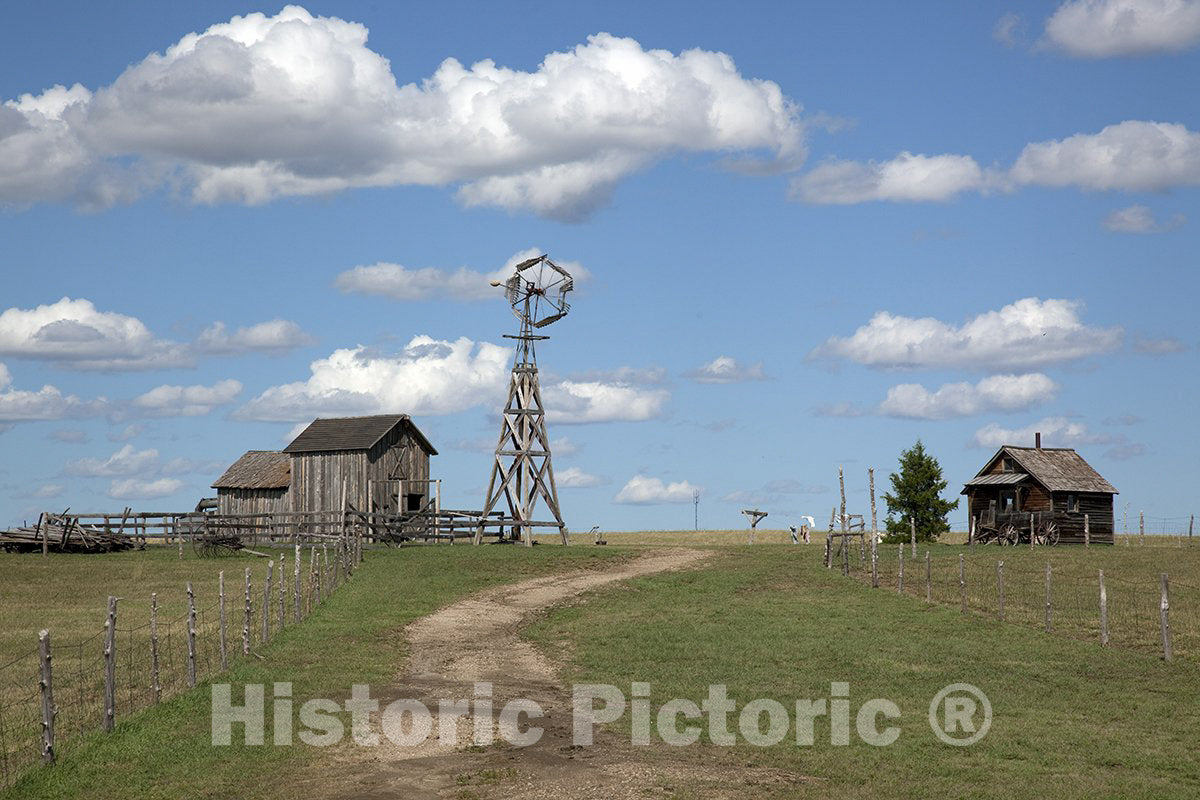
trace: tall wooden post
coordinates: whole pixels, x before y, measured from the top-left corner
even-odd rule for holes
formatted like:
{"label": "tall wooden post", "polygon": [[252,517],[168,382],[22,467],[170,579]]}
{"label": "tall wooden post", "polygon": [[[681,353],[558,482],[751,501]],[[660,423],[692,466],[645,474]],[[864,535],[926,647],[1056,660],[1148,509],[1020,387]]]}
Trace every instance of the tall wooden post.
{"label": "tall wooden post", "polygon": [[105,630],[104,650],[105,672],[103,729],[107,733],[113,730],[115,722],[116,670],[116,654],[115,650],[116,640],[117,606],[118,598],[114,596],[108,596],[108,609]]}
{"label": "tall wooden post", "polygon": [[1169,594],[1168,573],[1161,573],[1160,580],[1161,595],[1160,602],[1160,624],[1162,637],[1163,655],[1164,660],[1171,661],[1173,656],[1169,620]]}
{"label": "tall wooden post", "polygon": [[301,547],[296,543],[293,558],[293,575],[294,579],[293,596],[293,618],[295,622],[300,622],[302,613],[301,556]]}
{"label": "tall wooden post", "polygon": [[903,544],[900,544],[898,548],[899,556],[899,563],[897,589],[898,593],[903,593],[904,589],[904,549]]}
{"label": "tall wooden post", "polygon": [[841,524],[840,529],[843,534],[847,532],[846,507],[846,500],[843,467],[839,464],[838,472],[840,496],[840,512]]}
{"label": "tall wooden post", "polygon": [[187,670],[189,688],[194,688],[197,680],[196,667],[196,616],[195,601],[192,583],[188,582],[186,586],[188,601],[187,635],[188,657],[188,665]]}
{"label": "tall wooden post", "polygon": [[1034,514],[1030,511],[1029,518],[1029,529],[1030,533],[1029,538],[1030,544],[1030,548],[1033,549],[1035,545],[1035,540],[1036,538],[1035,533]]}
{"label": "tall wooden post", "polygon": [[243,649],[243,656],[248,656],[250,652],[252,612],[251,581],[251,570],[248,566],[244,571],[244,616],[242,636]]}
{"label": "tall wooden post", "polygon": [[1085,548],[1090,548],[1090,538],[1089,515],[1085,513],[1084,516],[1084,538]]}
{"label": "tall wooden post", "polygon": [[916,534],[915,521],[915,517],[910,514],[910,533],[911,555],[914,560],[917,556]]}
{"label": "tall wooden post", "polygon": [[968,543],[971,550],[973,551],[975,547],[976,527],[976,521],[975,517],[971,517],[969,521],[969,539]]}
{"label": "tall wooden post", "polygon": [[878,551],[874,538],[872,541],[871,561],[872,579],[872,588],[879,588],[878,557]]}
{"label": "tall wooden post", "polygon": [[150,637],[151,659],[151,682],[153,698],[156,705],[161,699],[161,689],[159,655],[159,643],[157,623],[158,614],[157,603],[157,593],[151,593],[151,600]]}
{"label": "tall wooden post", "polygon": [[1102,646],[1107,646],[1109,642],[1108,617],[1108,609],[1106,588],[1105,583],[1104,572],[1101,568],[1099,571],[1099,592],[1100,614],[1100,633]]}
{"label": "tall wooden post", "polygon": [[832,533],[828,533],[826,537],[823,564],[828,570],[832,565]]}
{"label": "tall wooden post", "polygon": [[272,590],[274,566],[274,560],[268,560],[266,578],[264,588],[264,601],[262,607],[262,643],[265,644],[269,641],[270,635],[271,604],[272,598]]}
{"label": "tall wooden post", "polygon": [[1188,535],[1189,545],[1191,544],[1193,536],[1194,520],[1194,513],[1189,518]]}
{"label": "tall wooden post", "polygon": [[1139,545],[1144,546],[1145,542],[1145,534],[1144,511],[1139,511]]}
{"label": "tall wooden post", "polygon": [[40,678],[39,683],[42,711],[42,749],[41,758],[44,763],[50,764],[54,763],[55,757],[54,745],[55,741],[55,732],[54,728],[56,712],[53,696],[52,663],[50,635],[48,630],[43,629],[39,633]]}
{"label": "tall wooden post", "polygon": [[278,611],[278,624],[280,631],[284,628],[286,621],[286,602],[287,590],[286,567],[286,552],[280,555],[279,576]]}
{"label": "tall wooden post", "polygon": [[872,559],[873,563],[877,563],[877,544],[878,536],[875,493],[874,474],[873,468],[868,469],[871,512],[871,525]]}
{"label": "tall wooden post", "polygon": [[44,558],[48,557],[48,528],[43,526],[43,521],[45,516],[45,512],[40,512],[37,525],[35,532],[35,542],[39,533],[42,545],[42,554]]}

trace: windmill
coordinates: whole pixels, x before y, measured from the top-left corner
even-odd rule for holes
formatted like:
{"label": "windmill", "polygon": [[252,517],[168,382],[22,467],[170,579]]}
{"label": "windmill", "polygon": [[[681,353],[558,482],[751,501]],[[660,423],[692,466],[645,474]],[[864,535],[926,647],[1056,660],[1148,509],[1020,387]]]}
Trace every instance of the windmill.
{"label": "windmill", "polygon": [[[505,297],[520,322],[518,335],[503,335],[517,342],[508,395],[502,417],[502,427],[494,458],[484,507],[473,542],[480,544],[488,516],[503,500],[509,515],[500,523],[510,525],[528,547],[532,545],[532,532],[534,527],[557,527],[564,545],[567,541],[567,531],[560,512],[536,364],[535,343],[550,337],[533,333],[566,316],[570,308],[565,296],[574,287],[571,275],[543,254],[517,264],[513,275],[504,281],[493,281],[492,286],[503,286]],[[534,513],[540,499],[554,520],[537,520]]]}

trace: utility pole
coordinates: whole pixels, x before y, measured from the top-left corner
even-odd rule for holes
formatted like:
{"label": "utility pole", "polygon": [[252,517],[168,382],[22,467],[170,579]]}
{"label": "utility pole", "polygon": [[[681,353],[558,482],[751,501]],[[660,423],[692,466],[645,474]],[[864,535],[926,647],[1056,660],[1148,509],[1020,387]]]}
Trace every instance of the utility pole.
{"label": "utility pole", "polygon": [[694,517],[694,530],[698,532],[698,506],[700,494],[699,490],[694,490],[693,493]]}

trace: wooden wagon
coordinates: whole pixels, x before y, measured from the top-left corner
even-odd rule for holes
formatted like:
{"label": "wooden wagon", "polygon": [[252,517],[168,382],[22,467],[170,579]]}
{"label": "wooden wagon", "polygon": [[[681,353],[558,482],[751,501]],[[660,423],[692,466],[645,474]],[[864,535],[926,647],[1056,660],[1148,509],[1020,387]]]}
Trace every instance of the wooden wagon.
{"label": "wooden wagon", "polygon": [[982,544],[995,543],[1002,546],[1013,546],[1023,543],[1032,543],[1038,545],[1058,545],[1060,536],[1059,526],[1052,512],[1006,513],[998,514],[993,511],[980,519],[975,532],[975,540]]}

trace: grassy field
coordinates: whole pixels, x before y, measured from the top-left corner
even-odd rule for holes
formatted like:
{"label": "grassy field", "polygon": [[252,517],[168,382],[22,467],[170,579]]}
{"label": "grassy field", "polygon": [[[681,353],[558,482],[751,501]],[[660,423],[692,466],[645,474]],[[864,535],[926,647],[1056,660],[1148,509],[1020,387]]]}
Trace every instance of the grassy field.
{"label": "grassy field", "polygon": [[[254,649],[259,657],[238,661],[219,680],[237,684],[290,680],[298,697],[339,697],[347,694],[352,683],[383,684],[395,675],[404,659],[404,640],[398,633],[407,623],[466,594],[496,584],[628,557],[628,552],[604,548],[420,547],[369,552],[362,569],[300,624],[287,627],[267,645]],[[261,798],[300,797],[304,792],[288,783],[296,768],[315,756],[312,748],[211,747],[209,725],[209,693],[204,685],[119,722],[113,735],[85,734],[63,741],[55,767],[32,769],[18,784],[0,793],[2,800],[38,798]],[[172,587],[182,578],[196,580],[220,568],[242,567],[241,560],[171,562],[170,554],[149,552],[77,557],[62,569],[75,580],[91,574],[87,591],[64,588],[41,601],[46,585],[62,583],[34,563],[40,556],[4,556],[6,610],[10,610],[4,625],[30,626],[23,618],[35,607],[44,607],[41,619],[84,620],[76,630],[95,630],[95,605],[111,591],[147,595],[155,586]]]}
{"label": "grassy field", "polygon": [[[651,709],[674,697],[701,702],[711,684],[723,684],[738,702],[771,697],[790,709],[796,699],[829,698],[833,681],[849,682],[852,710],[868,698],[890,698],[902,711],[900,738],[890,747],[873,747],[853,738],[848,746],[831,746],[828,721],[818,719],[814,746],[797,746],[790,736],[774,747],[700,745],[714,765],[775,767],[813,779],[776,790],[759,786],[755,796],[899,798],[912,797],[1148,797],[1200,797],[1200,752],[1193,737],[1200,723],[1196,691],[1200,670],[1195,663],[1165,662],[1146,654],[1100,646],[980,618],[965,619],[956,610],[869,587],[821,567],[819,548],[745,547],[722,550],[719,559],[706,570],[645,578],[584,604],[555,611],[529,631],[534,641],[555,651],[573,653],[569,681],[614,683],[628,695],[633,680],[651,683]],[[965,681],[983,689],[994,706],[994,725],[985,739],[971,748],[952,748],[935,740],[926,717],[930,701],[942,686]],[[676,756],[661,745],[648,750],[665,760]],[[679,787],[679,797],[697,788]],[[614,725],[628,727],[628,716]]]}
{"label": "grassy field", "polygon": [[[1149,546],[1023,550],[935,545],[929,549],[937,574],[955,577],[936,585],[939,603],[925,604],[923,585],[911,578],[905,595],[821,567],[822,542],[806,547],[767,543],[787,540],[786,532],[759,532],[758,546],[743,546],[747,531],[608,534],[608,547],[418,547],[368,553],[368,564],[300,625],[289,626],[248,660],[239,660],[220,680],[237,684],[292,680],[296,697],[343,697],[352,683],[385,683],[399,671],[405,656],[403,625],[472,591],[520,578],[628,558],[646,547],[685,543],[714,550],[714,559],[702,570],[638,579],[578,605],[554,610],[529,629],[532,640],[570,658],[566,680],[613,683],[629,694],[631,681],[650,682],[652,707],[672,698],[703,700],[710,684],[725,684],[738,703],[765,697],[785,703],[830,697],[831,682],[847,681],[853,710],[867,698],[889,698],[902,709],[899,740],[889,747],[830,745],[828,723],[818,718],[814,746],[797,746],[791,737],[772,747],[698,745],[689,755],[734,771],[755,765],[805,777],[801,782],[747,789],[748,796],[914,797],[943,796],[1013,797],[1030,794],[1061,797],[1200,797],[1199,703],[1195,700],[1200,667],[1188,656],[1166,664],[1150,650],[1099,647],[1085,630],[1050,636],[1027,624],[1001,624],[988,613],[984,581],[972,577],[973,612],[965,618],[956,608],[958,555],[967,555],[968,576],[987,576],[1001,556],[1013,580],[1024,571],[1036,579],[1049,559],[1056,576],[1085,578],[1098,570],[1152,587],[1164,568],[1185,585],[1200,572],[1196,550]],[[210,746],[209,694],[203,686],[119,722],[114,735],[88,734],[66,740],[56,767],[34,769],[0,798],[302,797],[312,794],[295,776],[319,774],[320,749]],[[6,617],[0,639],[21,650],[37,628],[50,623],[60,637],[97,634],[108,593],[121,594],[128,609],[158,590],[165,614],[183,610],[182,583],[191,580],[213,597],[217,570],[240,571],[251,559],[177,560],[171,551],[81,557],[0,556]],[[996,712],[991,733],[972,748],[952,748],[935,740],[925,717],[930,700],[941,687],[962,680],[985,690]],[[703,786],[659,787],[663,796],[685,798],[702,794]],[[662,745],[646,749],[646,758],[676,759],[680,752]],[[880,564],[892,567],[895,547],[888,547]],[[1009,596],[1010,616],[1020,607],[1019,592]],[[1040,583],[1029,600],[1038,609]]]}

